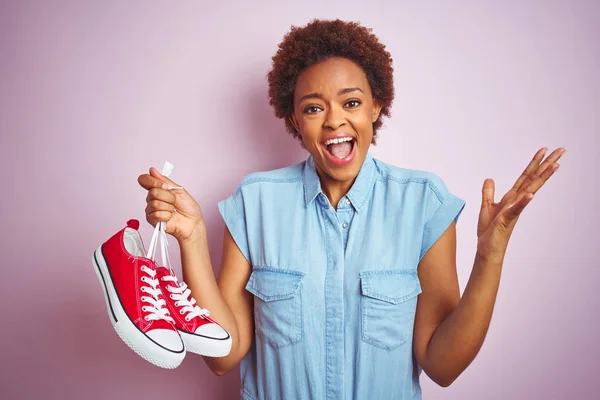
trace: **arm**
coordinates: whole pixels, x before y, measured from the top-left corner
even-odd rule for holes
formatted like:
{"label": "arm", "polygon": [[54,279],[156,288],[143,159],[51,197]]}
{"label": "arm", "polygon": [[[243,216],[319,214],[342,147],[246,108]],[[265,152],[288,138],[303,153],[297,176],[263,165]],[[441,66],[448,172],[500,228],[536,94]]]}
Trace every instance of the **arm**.
{"label": "arm", "polygon": [[205,362],[216,375],[223,375],[236,366],[248,351],[253,339],[253,296],[244,289],[251,273],[251,266],[234,241],[226,225],[222,260],[218,282],[213,271],[208,248],[206,229],[200,206],[184,188],[172,191],[168,188],[181,186],[161,174],[154,168],[150,168],[149,173],[138,176],[138,183],[148,191],[146,213],[146,219],[153,226],[160,222],[166,222],[166,231],[177,239],[180,247],[183,277],[198,305],[209,310],[212,318],[228,331],[232,340],[232,347],[229,355],[225,357],[204,357]]}
{"label": "arm", "polygon": [[216,375],[224,375],[236,366],[249,350],[253,337],[254,326],[253,315],[253,299],[252,294],[246,291],[245,287],[251,272],[251,267],[235,243],[229,231],[226,226],[223,247],[223,254],[218,279],[215,279],[210,259],[206,235],[206,229],[203,224],[187,240],[180,242],[183,276],[186,283],[200,306],[209,310],[210,316],[230,333],[232,340],[232,346],[230,354],[225,357],[203,357],[205,362]]}
{"label": "arm", "polygon": [[495,186],[493,179],[485,179],[482,191],[482,202],[477,229],[478,243],[473,269],[462,297],[460,298],[456,268],[456,230],[454,221],[422,258],[417,269],[422,286],[422,292],[418,299],[413,348],[418,362],[430,377],[441,386],[448,386],[465,370],[475,357],[482,345],[490,323],[499,285],[504,258],[509,241],[519,216],[538,191],[559,167],[558,161],[565,151],[564,147],[556,149],[544,160],[547,147],[538,150],[531,161],[512,187],[497,204],[494,200]]}
{"label": "arm", "polygon": [[456,225],[454,221],[423,257],[418,267],[418,273],[422,288],[422,292],[418,298],[413,347],[416,359],[429,377],[439,385],[445,387],[450,385],[471,363],[481,348],[490,323],[499,285],[502,266],[501,262],[489,262],[477,255],[469,281],[461,299],[456,268]]}

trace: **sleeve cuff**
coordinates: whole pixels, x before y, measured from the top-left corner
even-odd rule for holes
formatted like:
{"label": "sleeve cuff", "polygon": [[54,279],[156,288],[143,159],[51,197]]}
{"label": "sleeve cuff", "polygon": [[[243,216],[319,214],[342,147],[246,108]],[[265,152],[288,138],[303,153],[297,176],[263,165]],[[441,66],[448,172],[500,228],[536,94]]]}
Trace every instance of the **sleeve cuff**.
{"label": "sleeve cuff", "polygon": [[458,222],[458,219],[462,212],[466,203],[463,199],[457,197],[451,193],[447,193],[443,202],[438,208],[432,217],[427,223],[424,228],[423,238],[419,260],[420,261],[429,249],[446,230],[450,225],[453,220]]}
{"label": "sleeve cuff", "polygon": [[219,202],[218,207],[222,217],[237,246],[241,252],[250,264],[250,258],[247,237],[246,224],[241,212],[239,212],[233,195],[228,198]]}

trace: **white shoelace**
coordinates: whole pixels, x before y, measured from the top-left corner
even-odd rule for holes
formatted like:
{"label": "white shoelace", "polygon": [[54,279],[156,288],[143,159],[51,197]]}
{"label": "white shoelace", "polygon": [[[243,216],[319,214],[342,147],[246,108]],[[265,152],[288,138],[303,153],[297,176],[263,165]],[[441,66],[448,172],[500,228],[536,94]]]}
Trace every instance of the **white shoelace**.
{"label": "white shoelace", "polygon": [[170,293],[170,298],[175,300],[175,306],[182,307],[180,310],[180,314],[185,315],[185,319],[188,323],[192,318],[197,317],[207,316],[211,313],[206,309],[201,308],[196,304],[196,300],[191,295],[191,291],[185,282],[179,282],[172,269],[168,252],[168,242],[166,232],[162,224],[159,230],[159,239],[161,247],[161,255],[163,264],[169,271],[171,275],[161,277],[162,281],[174,282],[174,286],[169,285],[165,286]]}
{"label": "white shoelace", "polygon": [[[166,300],[159,297],[162,294],[156,274],[155,270],[142,265],[141,270],[148,276],[143,276],[139,279],[147,285],[143,286],[139,289],[151,296],[141,296],[140,301],[151,304],[142,306],[142,310],[149,313],[143,318],[147,321],[163,319],[172,323],[175,322],[171,316],[166,305]],[[162,227],[163,232],[167,224],[165,222],[156,224],[150,243],[146,257],[150,259],[154,262],[156,249],[156,244],[159,237],[159,231]],[[162,175],[169,176],[173,169],[173,165],[166,161],[162,169]],[[164,246],[161,242],[161,249]],[[165,256],[163,251],[163,261]]]}
{"label": "white shoelace", "polygon": [[139,289],[151,296],[141,296],[139,300],[150,304],[149,306],[143,305],[141,310],[149,313],[143,318],[147,321],[158,320],[162,319],[174,323],[174,321],[170,315],[166,307],[166,300],[158,298],[161,293],[158,279],[156,279],[156,271],[151,269],[144,265],[140,269],[149,276],[142,276],[141,281],[147,284]]}
{"label": "white shoelace", "polygon": [[193,318],[198,316],[199,317],[207,316],[210,314],[209,310],[201,308],[196,304],[196,300],[191,295],[191,291],[184,282],[180,284],[175,276],[165,276],[160,279],[166,281],[175,282],[175,286],[167,285],[166,287],[170,294],[171,299],[175,300],[175,306],[182,307],[179,312],[183,315],[186,314],[184,319],[188,322]]}
{"label": "white shoelace", "polygon": [[[161,280],[166,281],[175,282],[175,286],[168,285],[166,286],[170,294],[170,298],[175,300],[175,306],[181,307],[180,312],[182,315],[187,314],[184,319],[188,322],[193,318],[197,316],[207,316],[211,313],[207,309],[203,309],[196,305],[196,300],[191,295],[191,291],[185,283],[179,283],[173,272],[168,254],[168,242],[166,232],[166,222],[161,222],[156,224],[148,251],[147,258],[154,260],[157,242],[159,242],[161,250],[162,265],[166,267],[172,275],[162,277]],[[162,174],[168,177],[174,168],[169,162],[165,162],[162,170]],[[156,272],[151,270],[153,279],[152,282],[154,289],[160,293],[160,288],[157,289],[158,281],[154,277]],[[157,305],[161,307],[166,303],[162,299],[158,301]],[[182,189],[182,187],[169,185],[169,189]]]}

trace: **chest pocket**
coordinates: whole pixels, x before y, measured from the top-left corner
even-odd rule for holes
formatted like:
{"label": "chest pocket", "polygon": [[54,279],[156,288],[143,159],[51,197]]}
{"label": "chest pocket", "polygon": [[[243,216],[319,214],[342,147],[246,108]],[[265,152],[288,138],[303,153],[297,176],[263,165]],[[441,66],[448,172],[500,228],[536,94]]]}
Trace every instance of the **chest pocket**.
{"label": "chest pocket", "polygon": [[401,345],[412,338],[417,300],[417,295],[422,292],[419,279],[416,270],[374,270],[359,273],[361,288],[361,333],[363,341],[372,345],[389,351]]}
{"label": "chest pocket", "polygon": [[255,330],[258,337],[274,348],[278,348],[299,342],[303,337],[303,320],[301,286],[302,280],[305,274],[298,271],[261,266],[262,267],[254,267],[245,289],[254,294],[254,308]]}

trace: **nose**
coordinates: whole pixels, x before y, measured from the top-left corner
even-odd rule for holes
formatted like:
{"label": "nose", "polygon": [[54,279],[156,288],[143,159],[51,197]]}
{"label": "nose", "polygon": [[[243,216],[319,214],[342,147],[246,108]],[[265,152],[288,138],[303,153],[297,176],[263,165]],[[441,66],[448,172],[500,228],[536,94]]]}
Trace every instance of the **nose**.
{"label": "nose", "polygon": [[344,112],[335,106],[331,106],[326,113],[325,118],[323,125],[324,127],[335,131],[345,124]]}

